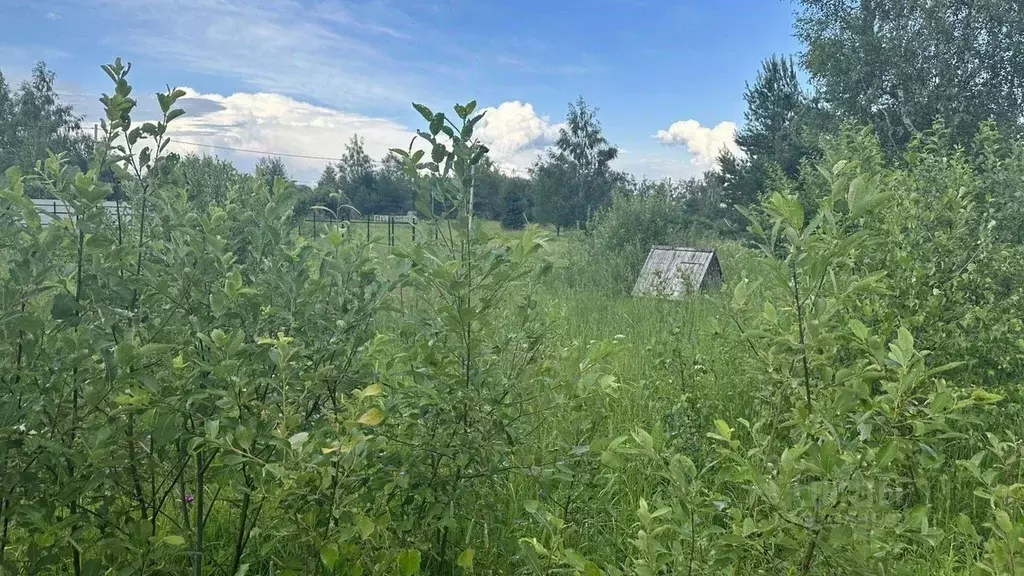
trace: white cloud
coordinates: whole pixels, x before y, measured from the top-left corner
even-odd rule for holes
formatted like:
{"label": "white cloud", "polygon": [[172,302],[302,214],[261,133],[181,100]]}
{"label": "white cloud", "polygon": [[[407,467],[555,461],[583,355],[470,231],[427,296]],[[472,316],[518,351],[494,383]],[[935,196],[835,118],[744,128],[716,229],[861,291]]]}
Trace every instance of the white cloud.
{"label": "white cloud", "polygon": [[227,96],[199,93],[189,88],[183,88],[188,94],[178,102],[187,114],[171,123],[171,151],[214,154],[234,161],[239,168],[245,170],[250,168],[262,154],[209,148],[213,146],[313,157],[317,158],[281,157],[298,181],[314,182],[329,160],[343,156],[345,146],[353,135],[357,134],[363,139],[367,154],[379,160],[393,147],[406,147],[414,132],[399,123],[387,119],[370,117],[305,103],[284,95],[267,93],[237,93]]}
{"label": "white cloud", "polygon": [[[303,102],[284,95],[267,93],[236,93],[228,96],[200,93],[191,88],[182,88],[187,93],[178,103],[187,113],[173,122],[169,131],[172,139],[170,151],[216,155],[233,161],[239,169],[250,170],[264,152],[311,157],[280,156],[299,182],[315,182],[326,164],[344,154],[345,146],[354,134],[361,136],[368,155],[379,161],[391,147],[406,148],[415,133],[414,129],[392,120],[351,113]],[[489,110],[478,127],[477,135],[491,148],[491,156],[499,167],[509,172],[522,172],[531,165],[536,155],[557,136],[558,126],[553,126],[535,114],[531,105],[518,102],[507,102]],[[243,152],[213,148],[209,146],[257,151]],[[424,141],[418,139],[415,148],[423,148]]]}
{"label": "white cloud", "polygon": [[522,172],[532,164],[535,158],[557,139],[562,124],[552,124],[548,118],[539,116],[531,104],[518,101],[511,101],[483,110],[485,115],[478,125],[476,135],[491,151],[491,155],[503,170],[510,172]]}
{"label": "white cloud", "polygon": [[692,164],[702,169],[714,168],[719,154],[723,149],[727,149],[737,156],[743,155],[735,141],[737,127],[735,123],[724,121],[711,128],[703,126],[697,121],[693,119],[675,122],[666,130],[660,130],[654,135],[662,144],[670,146],[685,146],[691,155]]}

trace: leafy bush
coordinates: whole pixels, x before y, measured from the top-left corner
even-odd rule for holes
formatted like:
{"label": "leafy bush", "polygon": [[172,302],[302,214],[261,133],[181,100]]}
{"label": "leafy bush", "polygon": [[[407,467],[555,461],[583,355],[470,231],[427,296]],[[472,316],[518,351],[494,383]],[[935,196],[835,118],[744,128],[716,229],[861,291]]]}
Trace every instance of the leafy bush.
{"label": "leafy bush", "polygon": [[[1000,224],[1020,177],[1014,143],[984,128],[972,152],[946,146],[941,127],[918,138],[900,165],[887,164],[869,130],[848,130],[826,149],[825,161],[777,187],[748,217],[761,254],[723,242],[727,289],[678,302],[623,298],[651,244],[695,241],[687,216],[670,194],[617,198],[580,239],[567,241],[574,290],[542,282],[550,269],[548,237],[532,227],[517,235],[490,236],[470,204],[474,170],[488,151],[473,138],[477,104],[455,105],[455,118],[418,104],[429,151],[393,150],[426,211],[433,200],[452,212],[431,222],[435,236],[381,255],[340,227],[313,241],[295,233],[295,193],[283,179],[234,178],[223,166],[209,166],[233,183],[221,192],[181,182],[163,154],[181,90],[158,94],[162,120],[133,127],[128,68],[118,61],[104,68],[114,85],[102,139],[85,174],[52,155],[31,175],[9,170],[0,197],[0,349],[0,565],[5,573],[54,574],[587,574],[1020,574],[1024,568],[1024,514],[1017,274],[1022,260],[1011,227]],[[25,191],[27,181],[72,204],[76,217],[43,227]],[[126,194],[114,214],[101,206],[111,190],[103,171],[115,171]]]}
{"label": "leafy bush", "polygon": [[654,193],[642,196],[619,194],[613,197],[611,206],[597,213],[589,225],[586,235],[574,252],[570,253],[565,272],[569,285],[575,288],[584,287],[605,290],[615,293],[627,293],[631,289],[651,247],[660,244],[686,244],[695,238],[689,219],[682,205],[670,195],[671,190],[665,185]]}
{"label": "leafy bush", "polygon": [[[699,449],[684,454],[658,430],[636,430],[614,443],[621,480],[646,472],[660,479],[639,490],[619,481],[619,497],[635,503],[636,528],[628,550],[583,556],[555,541],[531,543],[535,552],[557,567],[613,573],[879,574],[899,565],[899,573],[959,573],[1014,574],[1024,568],[1019,537],[1024,531],[1024,500],[1021,496],[1020,415],[1015,391],[1007,397],[977,387],[993,369],[985,360],[993,347],[1004,361],[1015,357],[998,345],[1005,332],[959,334],[949,331],[941,309],[916,306],[917,293],[935,296],[940,282],[964,283],[966,289],[944,303],[955,313],[980,313],[976,300],[998,289],[998,277],[1020,268],[1012,250],[994,255],[997,267],[972,268],[959,259],[953,279],[936,255],[964,257],[962,249],[997,252],[985,213],[975,209],[970,197],[979,180],[958,151],[934,144],[913,145],[903,169],[878,163],[877,143],[868,131],[853,131],[818,170],[823,185],[814,217],[808,221],[798,195],[784,189],[774,192],[749,219],[767,257],[782,256],[784,266],[734,284],[731,301],[721,303],[721,317],[734,325],[756,361],[741,365],[739,377],[758,391],[751,415],[731,422],[718,418],[709,436],[717,445],[710,455]],[[1011,295],[988,301],[987,307],[1015,306]],[[935,345],[935,352],[922,348],[914,333]],[[939,549],[950,549],[949,559],[935,556]]]}
{"label": "leafy bush", "polygon": [[[44,227],[23,192],[27,177],[11,169],[2,192],[3,247],[12,272],[0,285],[4,385],[2,389],[3,543],[0,560],[7,573],[207,573],[214,565],[235,575],[248,567],[305,573],[317,564],[319,544],[361,522],[351,503],[320,489],[325,478],[343,491],[360,481],[346,472],[363,459],[358,454],[320,454],[319,444],[359,440],[361,426],[372,424],[376,400],[369,391],[371,374],[362,360],[372,333],[374,311],[391,287],[378,281],[369,254],[337,233],[318,246],[290,234],[291,193],[283,183],[230,191],[224,201],[208,195],[201,210],[189,202],[189,190],[160,185],[146,174],[161,164],[167,125],[182,113],[173,107],[182,90],[157,95],[164,119],[132,128],[127,68],[118,61],[104,68],[115,84],[114,94],[103,98],[109,120],[89,171],[83,175],[52,155],[35,181],[73,206],[76,217]],[[110,190],[97,176],[107,166],[115,166],[124,179],[132,179],[130,209],[111,218],[101,203]],[[345,429],[345,421],[365,423]]]}

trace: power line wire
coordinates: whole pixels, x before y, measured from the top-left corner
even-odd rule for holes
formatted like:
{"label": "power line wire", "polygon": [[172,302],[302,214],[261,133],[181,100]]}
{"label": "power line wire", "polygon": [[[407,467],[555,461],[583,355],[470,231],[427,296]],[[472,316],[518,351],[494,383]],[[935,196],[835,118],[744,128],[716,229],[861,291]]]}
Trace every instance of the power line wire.
{"label": "power line wire", "polygon": [[230,147],[192,142],[175,139],[172,136],[171,143],[197,146],[232,151],[259,154],[269,156],[278,156],[305,159],[343,162],[343,158],[317,156],[288,153],[263,151]]}

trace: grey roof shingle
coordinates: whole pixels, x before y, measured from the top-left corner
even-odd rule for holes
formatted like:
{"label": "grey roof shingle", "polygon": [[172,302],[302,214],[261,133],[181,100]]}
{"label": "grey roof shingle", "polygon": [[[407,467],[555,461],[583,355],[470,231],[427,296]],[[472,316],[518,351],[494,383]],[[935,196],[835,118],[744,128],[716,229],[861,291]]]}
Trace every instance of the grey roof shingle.
{"label": "grey roof shingle", "polygon": [[653,246],[633,288],[633,295],[653,295],[671,298],[681,298],[695,289],[701,291],[721,285],[722,277],[721,268],[715,252],[711,250],[666,246]]}

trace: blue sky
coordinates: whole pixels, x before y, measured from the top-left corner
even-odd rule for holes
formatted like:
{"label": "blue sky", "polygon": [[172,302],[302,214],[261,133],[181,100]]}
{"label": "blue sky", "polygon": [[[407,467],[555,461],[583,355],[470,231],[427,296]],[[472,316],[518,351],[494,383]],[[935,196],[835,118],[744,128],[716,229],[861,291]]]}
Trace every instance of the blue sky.
{"label": "blue sky", "polygon": [[[16,79],[25,75],[36,60],[43,59],[57,72],[61,89],[90,123],[99,113],[95,97],[108,86],[99,65],[119,55],[133,63],[132,80],[137,95],[150,94],[168,84],[189,87],[188,114],[177,132],[180,141],[331,157],[339,156],[351,133],[360,132],[372,154],[409,143],[406,135],[421,124],[410,103],[420,101],[436,109],[473,98],[491,111],[480,136],[492,142],[498,161],[512,169],[523,169],[552,141],[569,102],[581,94],[598,112],[609,139],[623,150],[618,168],[653,177],[698,174],[718,148],[731,145],[732,130],[742,122],[744,83],[754,78],[762,59],[772,54],[794,54],[801,48],[792,36],[793,2],[786,0],[524,0],[517,2],[489,0],[276,0],[5,0],[0,10],[5,32],[0,41],[0,71]],[[318,162],[289,161],[299,177],[315,178]],[[256,156],[221,152],[246,168]]]}

